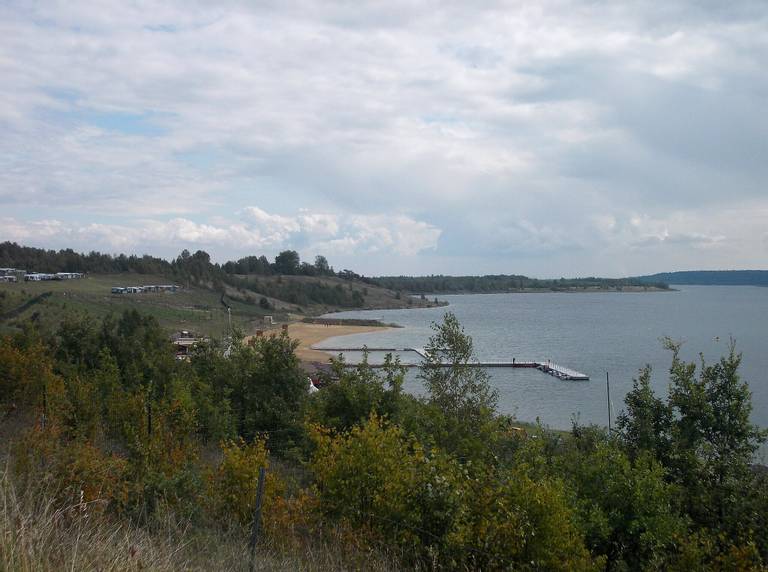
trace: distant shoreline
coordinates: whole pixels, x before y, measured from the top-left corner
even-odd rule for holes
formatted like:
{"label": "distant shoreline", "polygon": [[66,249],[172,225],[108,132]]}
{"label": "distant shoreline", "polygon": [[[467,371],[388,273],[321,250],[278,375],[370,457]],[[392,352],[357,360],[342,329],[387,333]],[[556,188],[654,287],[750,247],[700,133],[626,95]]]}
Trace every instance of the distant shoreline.
{"label": "distant shoreline", "polygon": [[[620,288],[566,288],[560,289],[538,288],[529,288],[513,290],[499,290],[477,291],[468,290],[442,291],[428,292],[429,296],[469,295],[474,294],[480,295],[489,294],[544,294],[548,293],[569,294],[617,293],[615,294],[630,293],[645,293],[668,292],[674,292],[679,290],[672,288],[666,288],[635,286],[627,286]],[[411,296],[419,297],[421,294],[411,294]]]}
{"label": "distant shoreline", "polygon": [[667,284],[708,286],[712,285],[729,286],[768,286],[768,270],[690,270],[684,271],[665,272],[631,278],[640,282],[655,283],[662,282]]}

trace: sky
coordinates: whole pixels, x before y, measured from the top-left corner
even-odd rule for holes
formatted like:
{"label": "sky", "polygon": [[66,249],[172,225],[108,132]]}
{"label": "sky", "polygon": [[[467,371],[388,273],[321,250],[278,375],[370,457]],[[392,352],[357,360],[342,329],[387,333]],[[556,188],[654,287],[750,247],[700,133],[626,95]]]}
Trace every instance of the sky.
{"label": "sky", "polygon": [[768,268],[768,2],[536,1],[294,1],[40,2],[0,0],[0,239],[32,246],[174,257],[183,249],[208,251],[217,262],[295,248],[310,263],[316,254],[325,255],[333,266],[371,275],[520,273],[538,277],[634,275],[684,269]]}

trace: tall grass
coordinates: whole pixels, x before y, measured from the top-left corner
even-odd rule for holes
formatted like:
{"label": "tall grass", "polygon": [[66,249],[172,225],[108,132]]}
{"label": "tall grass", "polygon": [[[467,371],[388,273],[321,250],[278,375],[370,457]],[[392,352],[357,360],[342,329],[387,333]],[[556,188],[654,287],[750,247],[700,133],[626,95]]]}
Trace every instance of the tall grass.
{"label": "tall grass", "polygon": [[[40,487],[22,489],[15,484],[7,468],[0,476],[0,571],[72,571],[95,570],[104,571],[249,570],[248,534],[244,529],[220,529],[195,525],[162,511],[149,524],[140,526],[125,518],[115,518],[99,510],[98,501],[90,503],[78,501],[58,506],[51,499],[57,497]],[[351,551],[329,539],[307,542],[289,552],[263,544],[257,553],[256,570],[339,570],[362,569],[378,571],[392,570],[395,566],[379,555]]]}

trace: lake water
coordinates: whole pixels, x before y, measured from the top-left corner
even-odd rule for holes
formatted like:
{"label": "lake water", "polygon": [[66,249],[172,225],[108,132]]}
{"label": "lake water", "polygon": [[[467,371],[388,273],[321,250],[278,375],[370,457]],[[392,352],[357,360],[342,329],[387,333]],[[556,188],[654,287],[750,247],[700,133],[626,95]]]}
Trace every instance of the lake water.
{"label": "lake water", "polygon": [[[499,409],[524,421],[540,420],[553,428],[570,429],[572,418],[577,417],[581,422],[607,425],[606,372],[610,374],[614,418],[623,405],[623,398],[643,364],[653,366],[653,384],[660,395],[667,391],[670,353],[662,348],[660,338],[667,336],[684,341],[682,356],[689,360],[697,359],[700,351],[708,361],[714,361],[728,351],[729,338],[733,337],[743,355],[741,374],[753,392],[753,421],[763,427],[768,426],[768,287],[677,286],[678,291],[647,293],[572,293],[456,295],[439,297],[451,303],[447,308],[342,312],[330,315],[337,318],[374,318],[401,325],[402,328],[326,340],[322,346],[356,346],[423,347],[431,333],[430,323],[440,320],[447,309],[453,312],[474,340],[476,355],[481,360],[548,360],[589,375],[590,382],[563,381],[535,370],[500,368],[488,370],[499,395]],[[413,369],[409,374],[405,389],[418,395],[423,390]],[[413,360],[415,354],[403,354],[403,360]],[[372,355],[371,362],[381,357]]]}

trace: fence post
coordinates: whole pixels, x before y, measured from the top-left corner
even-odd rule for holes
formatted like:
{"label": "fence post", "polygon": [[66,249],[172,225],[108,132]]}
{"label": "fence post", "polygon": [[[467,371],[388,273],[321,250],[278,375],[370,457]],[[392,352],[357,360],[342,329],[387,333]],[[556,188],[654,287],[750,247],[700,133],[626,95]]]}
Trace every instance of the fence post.
{"label": "fence post", "polygon": [[250,564],[249,571],[255,572],[256,568],[256,550],[260,529],[261,513],[265,480],[265,475],[266,471],[264,467],[260,467],[259,472],[256,500],[250,540]]}

